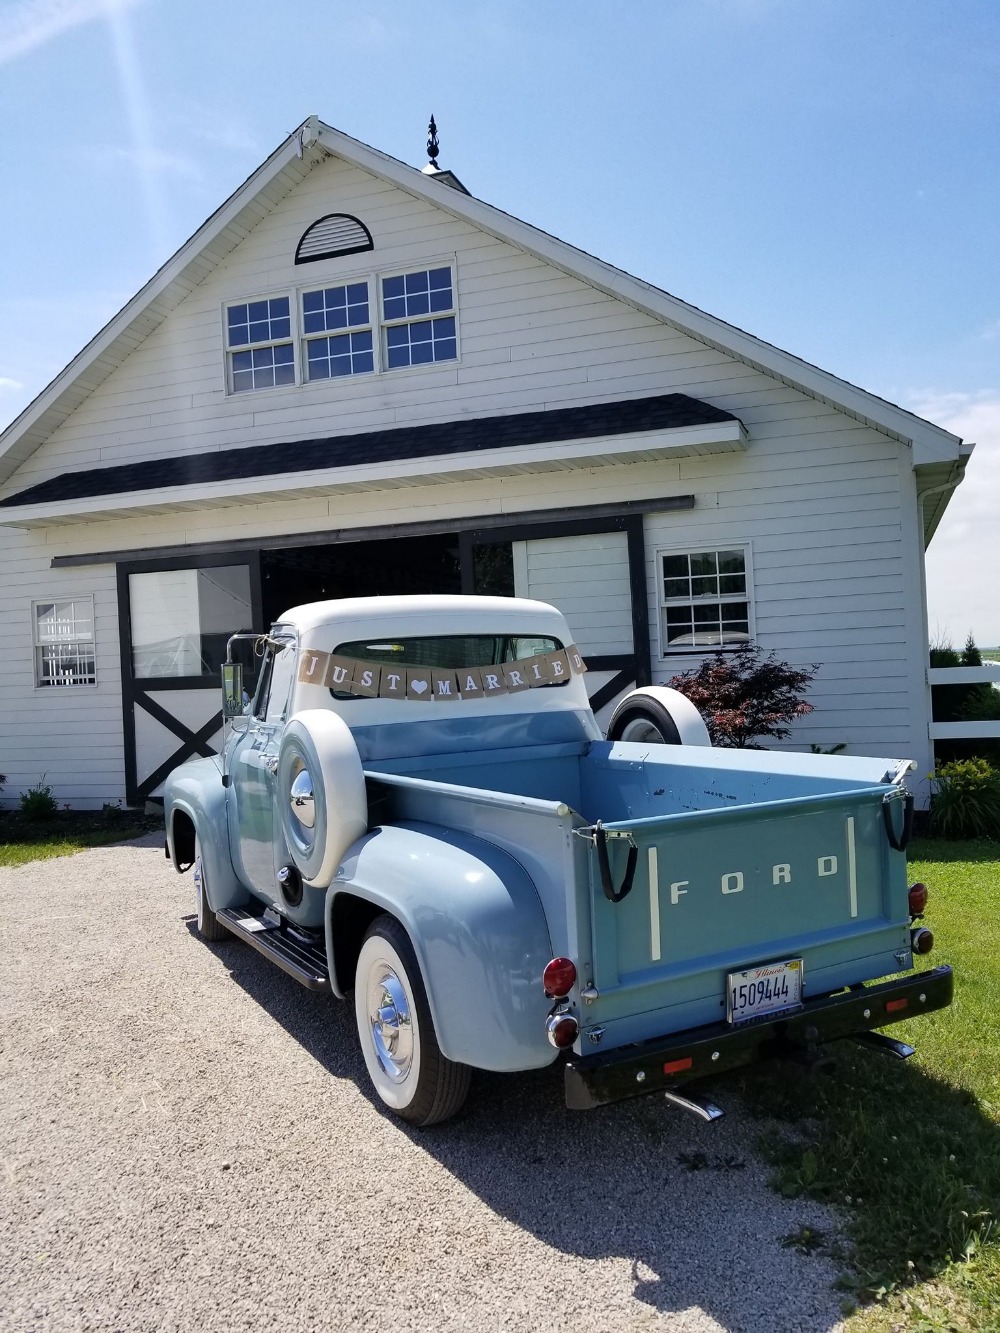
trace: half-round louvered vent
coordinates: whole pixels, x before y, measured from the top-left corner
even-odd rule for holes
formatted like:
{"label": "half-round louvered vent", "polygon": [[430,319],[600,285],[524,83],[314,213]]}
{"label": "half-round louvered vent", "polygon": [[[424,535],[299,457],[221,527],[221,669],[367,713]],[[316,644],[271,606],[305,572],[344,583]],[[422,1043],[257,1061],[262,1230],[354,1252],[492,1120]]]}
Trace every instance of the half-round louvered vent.
{"label": "half-round louvered vent", "polygon": [[374,249],[371,235],[363,223],[353,216],[344,214],[329,214],[313,223],[300,238],[295,255],[295,264],[305,263]]}

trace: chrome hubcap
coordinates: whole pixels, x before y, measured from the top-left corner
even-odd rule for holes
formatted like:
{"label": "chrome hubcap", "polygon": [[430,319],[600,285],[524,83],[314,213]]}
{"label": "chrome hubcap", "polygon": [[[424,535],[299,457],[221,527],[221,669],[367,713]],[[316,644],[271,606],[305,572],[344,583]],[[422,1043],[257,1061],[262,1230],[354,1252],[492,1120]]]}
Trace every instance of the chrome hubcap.
{"label": "chrome hubcap", "polygon": [[368,987],[370,1029],[378,1062],[384,1073],[394,1082],[402,1082],[409,1073],[413,1057],[413,1032],[408,998],[399,976],[385,963],[372,978]]}
{"label": "chrome hubcap", "polygon": [[201,856],[196,859],[194,867],[193,875],[195,894],[196,910],[199,916],[201,915],[203,898],[203,873]]}
{"label": "chrome hubcap", "polygon": [[660,744],[665,743],[663,736],[658,727],[652,722],[644,718],[635,718],[624,726],[621,739],[628,742],[651,743]]}
{"label": "chrome hubcap", "polygon": [[311,775],[307,769],[302,768],[293,781],[290,788],[289,799],[292,812],[299,824],[305,829],[313,830],[315,823],[315,800]]}

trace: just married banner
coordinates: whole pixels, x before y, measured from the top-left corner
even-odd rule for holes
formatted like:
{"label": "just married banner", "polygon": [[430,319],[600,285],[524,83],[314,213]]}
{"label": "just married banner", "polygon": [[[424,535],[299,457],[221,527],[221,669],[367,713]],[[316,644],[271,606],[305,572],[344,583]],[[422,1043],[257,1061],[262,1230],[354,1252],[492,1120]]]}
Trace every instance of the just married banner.
{"label": "just married banner", "polygon": [[348,658],[319,651],[304,650],[299,666],[298,681],[309,684],[319,684],[356,697],[407,699],[417,701],[472,699],[508,694],[542,686],[555,685],[587,671],[587,667],[575,645],[568,648],[514,662],[452,670],[378,663]]}

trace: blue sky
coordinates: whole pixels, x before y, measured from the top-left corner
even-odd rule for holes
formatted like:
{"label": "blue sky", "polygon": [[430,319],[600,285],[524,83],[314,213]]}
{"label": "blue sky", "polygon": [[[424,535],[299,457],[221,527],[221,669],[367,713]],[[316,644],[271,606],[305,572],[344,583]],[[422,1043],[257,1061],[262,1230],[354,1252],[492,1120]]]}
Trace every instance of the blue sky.
{"label": "blue sky", "polygon": [[426,0],[420,5],[391,0],[0,0],[0,135],[3,190],[0,259],[0,426],[9,422],[287,134],[310,114],[416,166],[423,166],[426,121],[433,110],[440,129],[443,166],[453,167],[474,194],[812,362],[976,441],[979,448],[928,555],[931,633],[1000,645],[1000,600],[992,573],[1000,508],[1000,147],[1000,7],[995,0],[602,0]]}

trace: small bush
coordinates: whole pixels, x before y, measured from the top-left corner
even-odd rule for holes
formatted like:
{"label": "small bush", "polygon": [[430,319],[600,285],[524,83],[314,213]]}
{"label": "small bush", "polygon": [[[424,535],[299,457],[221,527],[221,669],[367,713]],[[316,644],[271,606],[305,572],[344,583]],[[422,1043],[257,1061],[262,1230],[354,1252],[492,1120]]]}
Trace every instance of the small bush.
{"label": "small bush", "polygon": [[19,809],[25,819],[32,822],[41,821],[52,818],[58,810],[58,805],[52,794],[52,787],[44,783],[44,774],[38,783],[21,794],[19,798]]}
{"label": "small bush", "polygon": [[932,776],[934,788],[931,805],[931,833],[948,839],[1000,837],[1000,774],[983,758],[954,761],[940,765]]}
{"label": "small bush", "polygon": [[699,668],[674,677],[667,683],[694,703],[704,718],[713,745],[732,748],[763,748],[755,741],[760,737],[782,739],[790,734],[788,723],[813,711],[813,707],[800,696],[814,678],[819,666],[794,667],[753,645],[745,645],[730,653],[717,652],[702,662]]}

